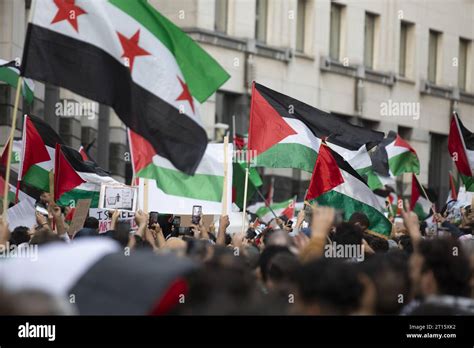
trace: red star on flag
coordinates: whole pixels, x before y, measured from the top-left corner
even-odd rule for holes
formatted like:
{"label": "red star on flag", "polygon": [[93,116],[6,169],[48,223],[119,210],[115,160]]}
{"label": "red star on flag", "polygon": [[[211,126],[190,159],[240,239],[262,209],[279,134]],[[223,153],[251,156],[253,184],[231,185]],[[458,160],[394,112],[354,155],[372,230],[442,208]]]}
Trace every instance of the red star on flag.
{"label": "red star on flag", "polygon": [[81,15],[88,13],[82,9],[75,4],[75,0],[54,0],[55,5],[58,7],[58,11],[55,16],[51,23],[52,24],[65,20],[69,22],[75,30],[78,33],[78,25],[77,18]]}
{"label": "red star on flag", "polygon": [[194,113],[195,113],[194,104],[193,98],[189,90],[187,85],[183,82],[179,76],[177,77],[180,83],[182,88],[182,92],[176,100],[176,101],[180,101],[180,100],[184,101],[188,101],[190,105],[193,112]]}
{"label": "red star on flag", "polygon": [[138,31],[130,38],[128,38],[122,34],[118,32],[117,33],[119,37],[120,42],[124,51],[121,57],[128,59],[128,66],[132,72],[133,68],[135,57],[142,56],[152,55],[138,45],[140,36],[140,30],[136,30]]}

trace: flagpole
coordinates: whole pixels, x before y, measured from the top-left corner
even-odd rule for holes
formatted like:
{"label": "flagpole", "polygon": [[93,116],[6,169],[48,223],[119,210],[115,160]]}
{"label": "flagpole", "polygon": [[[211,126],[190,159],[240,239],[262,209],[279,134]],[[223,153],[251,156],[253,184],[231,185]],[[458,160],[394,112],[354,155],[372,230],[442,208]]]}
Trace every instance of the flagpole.
{"label": "flagpole", "polygon": [[269,208],[269,209],[274,216],[275,218],[279,218],[278,217],[274,211],[268,203],[263,195],[258,188],[256,190],[261,199],[263,199],[264,203],[267,208]]}
{"label": "flagpole", "polygon": [[[431,209],[433,212],[433,214],[435,214],[437,213],[435,207],[434,209],[434,205],[429,198],[423,186],[418,179],[415,173],[414,176],[419,184],[419,185],[421,188],[424,195],[428,200],[431,204]],[[413,207],[412,208],[413,210]]]}
{"label": "flagpole", "polygon": [[228,193],[227,195],[228,189],[228,148],[229,138],[227,134],[224,138],[224,171],[222,201],[222,210],[221,215],[228,215],[227,207],[228,203]]}
{"label": "flagpole", "polygon": [[245,175],[244,194],[243,206],[242,217],[242,233],[246,232],[245,231],[245,223],[247,204],[248,183],[249,169],[247,163],[247,167],[245,169]]}
{"label": "flagpole", "polygon": [[[11,146],[8,146],[7,159],[5,178],[5,186],[3,206],[3,215],[6,220],[6,216],[7,218],[8,200],[9,187],[10,173],[11,159],[12,155],[13,141],[11,142]],[[14,138],[14,134],[16,129],[16,122],[20,96],[23,82],[23,77],[19,76],[17,84],[17,88],[16,93],[13,113],[11,130],[10,131],[10,139],[12,140]]]}

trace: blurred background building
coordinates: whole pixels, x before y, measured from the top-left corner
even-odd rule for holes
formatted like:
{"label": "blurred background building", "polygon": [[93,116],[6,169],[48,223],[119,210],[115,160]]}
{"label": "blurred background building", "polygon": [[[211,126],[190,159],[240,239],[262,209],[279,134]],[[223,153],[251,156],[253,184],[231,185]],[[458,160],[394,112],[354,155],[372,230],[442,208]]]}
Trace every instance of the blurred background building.
{"label": "blurred background building", "polygon": [[[199,42],[231,74],[231,79],[201,107],[201,113],[210,141],[220,141],[224,133],[223,123],[232,131],[232,117],[236,116],[236,133],[246,134],[248,127],[251,82],[255,80],[262,84],[359,125],[386,132],[393,130],[409,141],[418,153],[421,163],[420,180],[440,193],[440,202],[445,200],[452,163],[447,150],[447,139],[451,112],[456,109],[467,127],[474,130],[474,0],[339,0],[149,0],[155,7]],[[74,147],[92,144],[90,155],[117,178],[124,181],[132,177],[125,129],[113,111],[106,107],[96,105],[91,108],[97,117],[76,116],[68,118],[55,116],[55,104],[63,100],[90,105],[89,101],[65,90],[36,83],[36,98],[32,106],[24,105],[21,110],[44,118],[57,130],[68,144]],[[0,0],[0,58],[10,60],[21,56],[31,0]],[[264,169],[265,184],[275,177],[275,201],[286,199],[297,193],[302,198],[311,174],[291,169]],[[14,90],[0,83],[0,131],[1,143],[5,142],[13,108]],[[398,107],[411,106],[415,108],[405,114],[385,113],[382,108]],[[407,191],[409,179],[397,181],[398,191]],[[22,123],[20,119],[17,126],[19,136]]]}

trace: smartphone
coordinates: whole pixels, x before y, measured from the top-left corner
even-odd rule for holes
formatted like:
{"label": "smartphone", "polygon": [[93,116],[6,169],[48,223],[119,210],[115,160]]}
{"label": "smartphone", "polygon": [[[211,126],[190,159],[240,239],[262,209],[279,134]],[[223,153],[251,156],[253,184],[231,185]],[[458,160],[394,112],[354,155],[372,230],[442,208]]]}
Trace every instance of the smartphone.
{"label": "smartphone", "polygon": [[172,225],[176,228],[178,228],[180,226],[181,222],[181,217],[179,216],[174,216],[173,218]]}
{"label": "smartphone", "polygon": [[36,212],[37,212],[47,217],[49,216],[48,210],[42,207],[37,205],[35,208]]}
{"label": "smartphone", "polygon": [[158,212],[151,212],[150,211],[149,216],[148,228],[152,228],[153,226],[154,225],[158,223],[158,216],[159,216]]}
{"label": "smartphone", "polygon": [[194,205],[196,206],[193,206],[192,214],[192,218],[191,220],[192,224],[198,225],[200,221],[202,212],[202,206]]}
{"label": "smartphone", "polygon": [[178,227],[178,235],[187,236],[194,236],[194,233],[191,227]]}

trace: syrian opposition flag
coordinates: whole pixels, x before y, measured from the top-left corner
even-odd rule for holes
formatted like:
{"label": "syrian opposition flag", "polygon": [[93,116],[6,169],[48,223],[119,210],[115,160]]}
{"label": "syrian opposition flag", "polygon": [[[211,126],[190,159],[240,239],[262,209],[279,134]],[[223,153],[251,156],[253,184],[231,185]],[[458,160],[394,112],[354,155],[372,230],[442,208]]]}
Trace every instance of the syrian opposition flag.
{"label": "syrian opposition flag", "polygon": [[390,131],[385,139],[378,145],[376,150],[372,153],[372,159],[375,171],[384,176],[397,176],[406,173],[412,173],[419,174],[420,169],[420,165],[418,157],[414,149],[394,131]]}
{"label": "syrian opposition flag", "polygon": [[[295,199],[290,199],[285,201],[268,205],[267,206],[264,202],[260,202],[260,204],[249,207],[248,211],[253,214],[258,216],[259,220],[265,223],[269,222],[276,217],[286,216],[288,219],[292,219],[294,217],[295,207]],[[272,213],[272,209],[273,211],[275,214]]]}
{"label": "syrian opposition flag", "polygon": [[[140,197],[148,197],[148,210],[153,210],[162,213],[191,214],[193,205],[202,205],[204,214],[221,214],[224,182],[224,144],[209,144],[201,162],[194,175],[188,175],[178,170],[170,161],[156,154],[151,145],[143,138],[129,129],[129,141],[132,157],[133,169],[136,177],[140,179]],[[232,144],[229,144],[227,149],[228,153],[227,170],[227,211],[231,212],[232,194]],[[144,179],[150,179],[146,188]],[[147,196],[144,191],[148,190]]]}
{"label": "syrian opposition flag", "polygon": [[456,166],[467,191],[474,191],[474,134],[467,129],[462,123],[457,113],[453,113],[448,140],[448,150]]}
{"label": "syrian opposition flag", "polygon": [[44,121],[34,116],[25,115],[24,120],[22,140],[23,144],[20,166],[18,176],[18,180],[25,184],[50,193],[49,181],[50,183],[50,173],[54,167],[55,150],[56,144],[63,144],[62,140],[56,132]]}
{"label": "syrian opposition flag", "polygon": [[296,168],[312,173],[315,164],[318,150],[322,139],[327,139],[328,146],[340,154],[345,153],[344,158],[349,160],[352,152],[356,153],[362,146],[367,144],[369,149],[378,143],[383,139],[383,133],[352,125],[347,122],[336,117],[283,94],[277,92],[255,82],[252,89],[252,97],[250,113],[249,149],[256,152],[256,165],[265,167],[282,168]]}
{"label": "syrian opposition flag", "polygon": [[57,203],[62,206],[76,206],[78,199],[91,199],[91,208],[98,208],[101,184],[118,184],[118,182],[110,176],[110,174],[99,167],[93,162],[84,160],[79,152],[65,145],[57,144],[55,154],[54,181],[54,198]]}
{"label": "syrian opposition flag", "polygon": [[229,77],[220,65],[179,28],[154,9],[146,0],[131,1],[127,0],[37,0],[32,21],[28,27],[22,64],[22,71],[25,76],[65,88],[85,97],[110,106],[127,126],[150,142],[156,153],[170,161],[178,169],[189,174],[194,173],[205,151],[208,137],[199,117],[199,104],[208,99]]}
{"label": "syrian opposition flag", "polygon": [[313,173],[308,191],[305,199],[309,201],[315,200],[319,205],[327,206],[331,206],[344,212],[344,219],[348,220],[354,212],[360,212],[366,214],[369,219],[370,223],[369,229],[375,232],[386,236],[390,235],[392,226],[390,222],[384,215],[384,206],[382,205],[363,179],[341,156],[322,143]]}
{"label": "syrian opposition flag", "polygon": [[422,187],[414,173],[412,176],[412,185],[410,206],[413,211],[417,214],[420,220],[425,220],[431,213],[431,209],[433,205],[429,198],[425,194]]}
{"label": "syrian opposition flag", "polygon": [[[2,81],[14,88],[17,88],[20,71],[16,61],[7,61],[0,59],[0,81]],[[22,91],[23,97],[28,104],[32,103],[34,99],[34,84],[32,80],[28,79],[23,79]]]}

